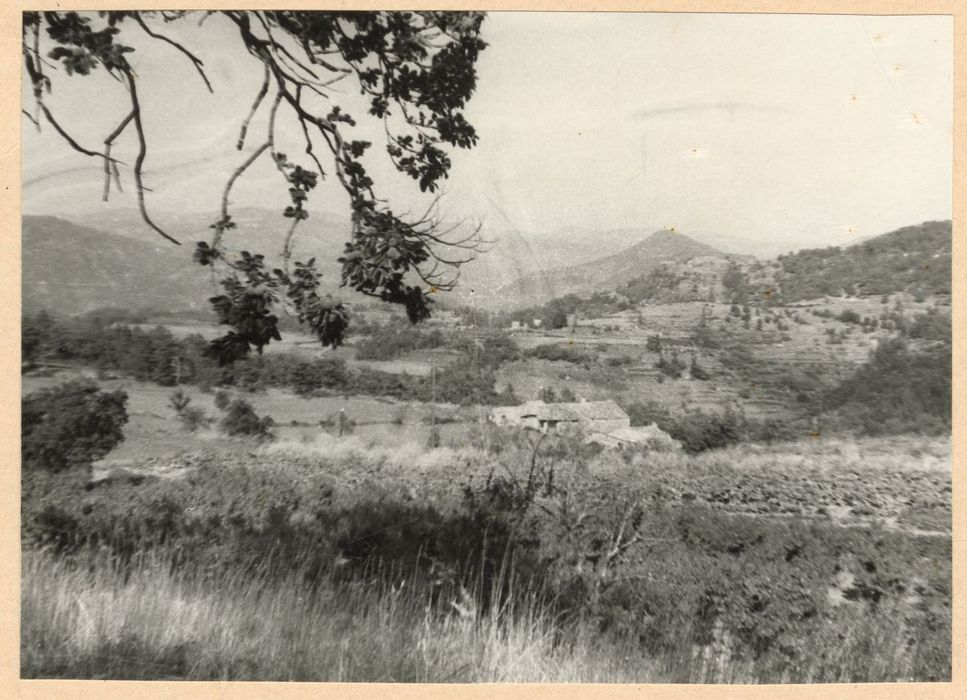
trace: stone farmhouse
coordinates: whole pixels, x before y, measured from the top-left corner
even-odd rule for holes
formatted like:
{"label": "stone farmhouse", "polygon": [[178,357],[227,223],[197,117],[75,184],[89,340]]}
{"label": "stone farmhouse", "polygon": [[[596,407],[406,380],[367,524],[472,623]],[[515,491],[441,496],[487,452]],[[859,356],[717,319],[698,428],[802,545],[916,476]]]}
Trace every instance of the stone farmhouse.
{"label": "stone farmhouse", "polygon": [[624,445],[641,444],[651,441],[666,443],[669,447],[678,444],[656,426],[631,427],[629,417],[615,401],[609,399],[602,401],[583,401],[572,403],[546,403],[541,400],[532,400],[517,406],[496,407],[490,411],[489,420],[498,425],[516,426],[546,432],[583,432],[589,441],[597,442],[606,446],[619,448]]}

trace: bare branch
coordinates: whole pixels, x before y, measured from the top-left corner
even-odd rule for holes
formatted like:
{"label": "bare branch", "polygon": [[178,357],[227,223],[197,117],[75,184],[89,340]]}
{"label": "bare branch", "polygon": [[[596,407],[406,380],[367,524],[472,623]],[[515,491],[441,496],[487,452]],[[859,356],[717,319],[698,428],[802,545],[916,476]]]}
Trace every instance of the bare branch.
{"label": "bare branch", "polygon": [[28,118],[36,127],[39,132],[40,129],[40,124],[35,117],[25,110],[21,109],[22,114]]}
{"label": "bare branch", "polygon": [[286,177],[286,173],[275,150],[275,124],[277,112],[282,99],[281,91],[276,93],[270,113],[268,123],[268,142],[270,149],[270,154],[278,170]]}
{"label": "bare branch", "polygon": [[144,32],[153,38],[163,41],[174,47],[188,58],[193,64],[196,70],[203,80],[210,93],[214,92],[212,87],[203,69],[204,63],[187,49],[177,42],[163,35],[156,33],[148,27],[139,13],[133,13],[134,18]]}
{"label": "bare branch", "polygon": [[[104,171],[105,175],[104,180],[104,184],[102,197],[102,201],[107,202],[109,199],[109,195],[112,173],[110,160],[104,159]],[[105,147],[105,151],[104,153],[105,157],[110,157],[111,145],[109,142]]]}
{"label": "bare branch", "polygon": [[306,143],[305,153],[313,160],[319,170],[321,179],[325,180],[325,171],[314,152],[312,140],[308,131],[305,119],[299,116],[299,122],[303,132]]}
{"label": "bare branch", "polygon": [[132,113],[139,144],[139,151],[133,170],[137,191],[138,204],[143,220],[155,231],[164,238],[180,246],[180,242],[166,233],[152,221],[147,211],[144,198],[145,189],[142,178],[142,168],[147,152],[147,147],[141,117],[140,105],[137,94],[135,78],[128,68],[123,71],[127,78],[132,105]]}
{"label": "bare branch", "polygon": [[118,191],[123,193],[119,170],[115,161],[111,163],[113,178],[114,176],[115,185]]}
{"label": "bare branch", "polygon": [[264,67],[264,77],[262,85],[248,115],[242,124],[237,144],[236,146],[237,150],[242,150],[244,143],[248,127],[257,110],[268,91],[270,76],[269,68],[267,64]]}
{"label": "bare branch", "polygon": [[41,102],[39,105],[42,112],[47,120],[54,128],[68,143],[73,149],[85,155],[92,157],[103,158],[109,161],[116,162],[116,159],[111,158],[102,153],[85,148],[80,145],[63,129],[53,116],[45,104]]}
{"label": "bare branch", "polygon": [[266,141],[251,154],[233,173],[229,179],[223,192],[221,204],[221,220],[216,224],[215,233],[212,244],[212,248],[217,248],[220,244],[221,237],[224,230],[223,224],[227,222],[229,218],[228,210],[230,193],[236,181],[271,145],[269,141]]}
{"label": "bare branch", "polygon": [[108,201],[111,181],[113,173],[118,183],[118,188],[120,192],[120,182],[119,175],[116,164],[112,164],[109,159],[113,142],[130,122],[134,117],[133,110],[105,140],[104,163],[104,170],[105,174],[103,195],[101,200]]}

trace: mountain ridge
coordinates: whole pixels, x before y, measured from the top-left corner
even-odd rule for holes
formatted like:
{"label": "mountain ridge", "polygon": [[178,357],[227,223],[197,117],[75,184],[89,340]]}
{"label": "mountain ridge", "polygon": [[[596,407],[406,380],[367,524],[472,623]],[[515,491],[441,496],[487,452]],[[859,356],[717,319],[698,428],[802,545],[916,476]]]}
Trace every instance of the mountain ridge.
{"label": "mountain ridge", "polygon": [[508,306],[529,305],[542,302],[571,293],[580,294],[613,289],[630,280],[644,275],[664,264],[685,262],[692,259],[705,257],[726,260],[754,259],[754,256],[743,256],[724,252],[681,233],[670,229],[658,229],[638,242],[617,253],[580,264],[547,270],[540,273],[526,275],[498,290],[497,295]]}

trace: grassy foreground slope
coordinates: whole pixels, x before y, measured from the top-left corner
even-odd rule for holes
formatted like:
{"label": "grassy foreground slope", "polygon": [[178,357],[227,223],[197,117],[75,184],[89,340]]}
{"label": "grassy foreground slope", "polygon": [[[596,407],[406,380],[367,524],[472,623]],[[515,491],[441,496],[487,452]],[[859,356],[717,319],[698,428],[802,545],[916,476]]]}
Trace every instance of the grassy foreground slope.
{"label": "grassy foreground slope", "polygon": [[[741,447],[701,455],[597,453],[565,440],[543,444],[539,452],[512,434],[492,433],[466,448],[390,449],[370,447],[356,438],[265,446],[244,455],[197,454],[165,478],[129,472],[91,484],[84,475],[34,475],[25,481],[22,662],[24,677],[95,677],[390,681],[571,681],[842,682],[949,679],[950,666],[949,444],[924,440]],[[827,503],[825,511],[790,508],[798,498]]]}

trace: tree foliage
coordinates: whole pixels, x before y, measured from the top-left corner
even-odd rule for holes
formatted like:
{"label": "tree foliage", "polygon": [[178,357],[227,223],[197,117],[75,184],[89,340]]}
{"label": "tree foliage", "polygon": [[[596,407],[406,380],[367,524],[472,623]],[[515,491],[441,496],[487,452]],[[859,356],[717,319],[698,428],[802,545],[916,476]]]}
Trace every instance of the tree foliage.
{"label": "tree foliage", "polygon": [[[132,170],[141,217],[155,231],[172,242],[179,243],[148,215],[143,170],[148,151],[139,90],[149,79],[133,70],[136,49],[128,37],[139,33],[178,52],[193,65],[209,90],[213,90],[201,57],[163,32],[167,26],[193,19],[228,22],[243,49],[258,62],[264,79],[249,113],[242,116],[237,148],[245,149],[253,116],[268,104],[268,133],[227,180],[210,240],[197,243],[195,261],[224,270],[223,293],[210,300],[221,322],[231,329],[211,345],[211,353],[229,364],[279,338],[275,308],[285,304],[327,346],[340,345],[349,324],[344,305],[318,293],[319,277],[312,259],[290,267],[293,239],[301,222],[309,218],[308,202],[317,185],[331,175],[349,197],[352,224],[342,257],[342,285],[389,303],[402,305],[414,324],[430,316],[430,291],[451,289],[457,280],[452,268],[466,262],[480,249],[479,228],[466,234],[440,223],[436,197],[423,215],[399,215],[376,192],[376,184],[363,163],[373,143],[355,136],[358,117],[381,121],[385,137],[384,152],[396,170],[415,181],[421,192],[436,193],[452,167],[447,148],[471,149],[477,142],[477,133],[463,112],[476,87],[476,60],[486,45],[480,37],[483,12],[161,11],[114,11],[93,13],[61,12],[25,12],[22,29],[24,66],[34,99],[35,113],[23,112],[38,127],[45,121],[77,152],[103,161],[105,173],[104,197],[121,184],[120,161],[110,152],[115,141],[129,127],[136,132],[138,147]],[[261,157],[270,157],[291,200],[280,214],[288,224],[282,245],[282,269],[268,270],[260,253],[229,250],[224,235],[236,226],[229,208],[230,193],[237,180]],[[85,77],[101,68],[123,85],[128,103],[100,150],[82,146],[57,119],[46,101],[58,72]],[[279,112],[288,111],[302,132],[306,161],[300,165],[276,149],[275,127]],[[363,117],[345,111],[329,99],[336,84],[351,84],[369,106]]]}
{"label": "tree foliage", "polygon": [[62,471],[73,467],[89,465],[106,454],[124,439],[122,429],[128,418],[126,410],[127,394],[122,391],[107,392],[99,390],[96,384],[89,380],[77,380],[32,393],[22,399],[21,455],[24,471],[35,470]]}

